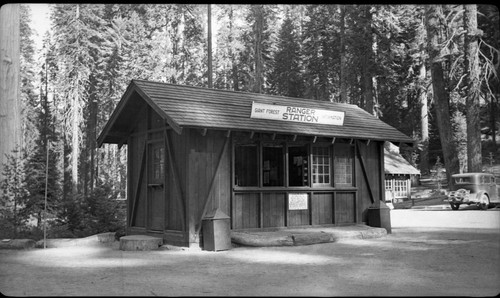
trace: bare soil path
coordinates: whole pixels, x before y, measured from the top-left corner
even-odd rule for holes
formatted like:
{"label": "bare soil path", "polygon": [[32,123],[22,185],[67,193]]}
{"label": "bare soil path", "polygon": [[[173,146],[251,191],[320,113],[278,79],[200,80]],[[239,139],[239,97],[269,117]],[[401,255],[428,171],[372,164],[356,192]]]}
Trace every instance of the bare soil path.
{"label": "bare soil path", "polygon": [[0,250],[0,293],[11,296],[68,296],[72,295],[115,296],[197,296],[298,296],[386,296],[390,295],[405,296],[493,296],[500,293],[500,231],[493,229],[394,228],[392,234],[382,238],[350,240],[340,242],[288,247],[238,247],[231,250],[215,252],[180,250],[136,251],[119,251],[116,243],[106,246],[57,248],[25,250]]}

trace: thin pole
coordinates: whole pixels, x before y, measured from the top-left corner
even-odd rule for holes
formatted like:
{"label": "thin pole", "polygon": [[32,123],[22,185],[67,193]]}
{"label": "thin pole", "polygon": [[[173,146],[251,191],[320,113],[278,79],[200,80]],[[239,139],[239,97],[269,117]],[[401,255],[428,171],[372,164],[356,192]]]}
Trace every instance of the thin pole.
{"label": "thin pole", "polygon": [[48,184],[48,177],[49,157],[49,150],[50,144],[48,139],[47,138],[47,143],[46,164],[45,191],[44,210],[44,250],[46,247],[46,229],[47,211],[47,204]]}

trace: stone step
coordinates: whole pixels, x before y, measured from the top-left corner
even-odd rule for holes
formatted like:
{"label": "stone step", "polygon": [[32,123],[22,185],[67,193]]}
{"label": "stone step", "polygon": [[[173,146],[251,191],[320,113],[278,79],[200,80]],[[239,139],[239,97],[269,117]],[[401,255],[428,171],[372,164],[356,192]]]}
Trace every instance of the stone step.
{"label": "stone step", "polygon": [[124,236],[120,238],[120,250],[129,251],[142,251],[155,250],[159,249],[159,247],[163,245],[163,240],[164,239],[145,235],[127,235],[129,236]]}

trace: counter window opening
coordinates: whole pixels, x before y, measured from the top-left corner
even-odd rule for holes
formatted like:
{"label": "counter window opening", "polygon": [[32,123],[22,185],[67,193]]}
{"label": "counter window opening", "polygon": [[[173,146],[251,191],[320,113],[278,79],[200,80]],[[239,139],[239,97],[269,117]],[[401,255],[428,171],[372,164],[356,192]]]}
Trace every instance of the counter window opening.
{"label": "counter window opening", "polygon": [[328,144],[287,144],[258,142],[250,144],[234,144],[234,186],[239,187],[306,187],[320,188],[329,187],[342,188],[355,187],[354,174],[354,146],[346,143]]}

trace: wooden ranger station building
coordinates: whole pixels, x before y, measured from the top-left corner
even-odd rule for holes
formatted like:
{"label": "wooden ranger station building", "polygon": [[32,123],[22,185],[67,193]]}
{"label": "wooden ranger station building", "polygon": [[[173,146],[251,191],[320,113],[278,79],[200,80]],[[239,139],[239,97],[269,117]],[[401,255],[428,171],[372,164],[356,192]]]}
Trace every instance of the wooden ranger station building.
{"label": "wooden ranger station building", "polygon": [[199,236],[204,216],[217,210],[230,217],[230,230],[238,230],[331,225],[335,226],[367,223],[369,207],[383,204],[385,195],[384,182],[384,141],[412,144],[412,139],[355,105],[178,85],[140,80],[132,80],[99,137],[98,146],[108,143],[128,146],[127,234],[144,234],[163,238],[164,242],[184,246],[202,246]]}

